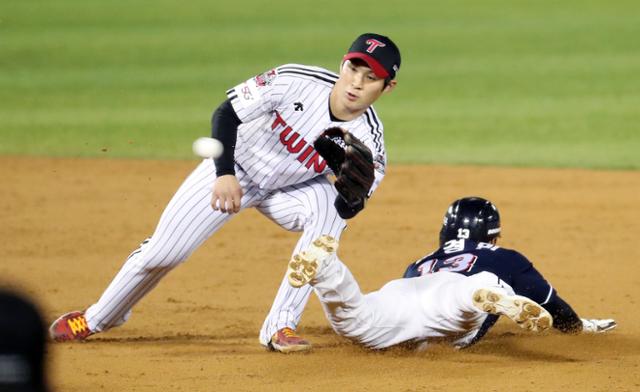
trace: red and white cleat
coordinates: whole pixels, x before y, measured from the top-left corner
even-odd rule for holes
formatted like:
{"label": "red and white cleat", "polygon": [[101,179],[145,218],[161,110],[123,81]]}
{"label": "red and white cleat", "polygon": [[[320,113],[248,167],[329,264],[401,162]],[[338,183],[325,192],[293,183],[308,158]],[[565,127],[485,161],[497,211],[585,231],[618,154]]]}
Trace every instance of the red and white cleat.
{"label": "red and white cleat", "polygon": [[49,334],[52,340],[57,342],[74,341],[82,341],[93,334],[94,334],[88,327],[83,311],[72,311],[61,316],[52,323],[49,329]]}
{"label": "red and white cleat", "polygon": [[307,351],[311,349],[312,347],[311,343],[296,334],[296,332],[292,329],[287,327],[277,331],[272,337],[268,345],[268,348],[274,351],[278,351],[284,353]]}

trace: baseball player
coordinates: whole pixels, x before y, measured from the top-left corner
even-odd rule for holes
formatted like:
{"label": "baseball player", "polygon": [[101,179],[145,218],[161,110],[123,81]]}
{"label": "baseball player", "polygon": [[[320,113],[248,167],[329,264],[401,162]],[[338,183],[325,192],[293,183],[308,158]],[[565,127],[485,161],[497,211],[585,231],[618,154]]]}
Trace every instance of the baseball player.
{"label": "baseball player", "polygon": [[[223,153],[218,159],[204,159],[182,184],[165,209],[153,234],[132,253],[98,301],[84,310],[64,314],[50,326],[50,336],[57,341],[80,340],[122,324],[128,319],[135,304],[151,291],[166,274],[182,262],[239,211],[252,206],[284,229],[303,232],[294,250],[294,254],[308,247],[323,232],[339,238],[347,221],[364,208],[365,202],[384,177],[386,161],[382,123],[372,105],[378,98],[394,89],[401,59],[397,46],[386,36],[369,33],[358,36],[342,60],[338,74],[319,67],[294,64],[283,65],[251,78],[227,91],[227,99],[215,111],[212,120],[212,136],[223,144]],[[309,342],[296,334],[295,330],[312,289],[308,286],[293,289],[284,278],[260,332],[259,343],[273,350],[284,352],[308,350],[311,346]],[[337,156],[341,165],[333,165]],[[327,163],[326,157],[331,157],[332,165]]]}
{"label": "baseball player", "polygon": [[404,279],[393,280],[377,291],[363,295],[349,270],[336,256],[338,242],[329,236],[321,236],[305,251],[293,256],[288,267],[289,284],[296,287],[308,283],[313,286],[333,328],[336,332],[368,347],[378,349],[402,343],[413,343],[419,348],[426,348],[429,342],[446,341],[458,348],[465,348],[479,341],[495,323],[500,315],[506,316],[523,328],[532,331],[543,331],[551,326],[565,333],[598,333],[608,331],[616,327],[615,320],[581,319],[524,256],[516,251],[502,248],[496,245],[501,230],[498,209],[489,201],[481,198],[471,197],[457,200],[448,208],[440,234],[440,248],[409,266],[404,275]]}

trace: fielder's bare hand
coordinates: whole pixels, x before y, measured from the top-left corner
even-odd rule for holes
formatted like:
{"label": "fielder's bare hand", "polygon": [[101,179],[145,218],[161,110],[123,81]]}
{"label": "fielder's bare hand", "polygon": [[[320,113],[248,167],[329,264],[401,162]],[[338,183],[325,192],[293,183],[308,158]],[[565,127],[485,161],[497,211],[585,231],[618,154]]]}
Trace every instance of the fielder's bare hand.
{"label": "fielder's bare hand", "polygon": [[211,204],[213,210],[218,211],[218,210],[224,213],[238,213],[240,210],[243,193],[242,189],[237,179],[234,175],[224,175],[217,178],[214,183]]}

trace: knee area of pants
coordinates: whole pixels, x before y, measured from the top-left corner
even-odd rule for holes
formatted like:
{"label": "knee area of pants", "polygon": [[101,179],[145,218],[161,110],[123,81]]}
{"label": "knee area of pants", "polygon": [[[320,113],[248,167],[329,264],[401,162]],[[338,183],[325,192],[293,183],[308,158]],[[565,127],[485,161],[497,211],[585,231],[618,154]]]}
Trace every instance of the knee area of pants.
{"label": "knee area of pants", "polygon": [[321,228],[320,233],[323,234],[328,234],[332,236],[337,239],[339,239],[340,235],[347,225],[345,221],[336,214],[327,214],[327,215],[311,217],[304,222],[304,231],[318,231],[318,228]]}
{"label": "knee area of pants", "polygon": [[478,273],[471,276],[470,279],[480,282],[484,284],[492,285],[496,285],[498,283],[499,279],[496,275],[490,272],[486,271],[483,271]]}
{"label": "knee area of pants", "polygon": [[140,271],[152,272],[165,270],[174,268],[184,260],[155,259],[150,260],[139,260],[134,266],[134,268]]}

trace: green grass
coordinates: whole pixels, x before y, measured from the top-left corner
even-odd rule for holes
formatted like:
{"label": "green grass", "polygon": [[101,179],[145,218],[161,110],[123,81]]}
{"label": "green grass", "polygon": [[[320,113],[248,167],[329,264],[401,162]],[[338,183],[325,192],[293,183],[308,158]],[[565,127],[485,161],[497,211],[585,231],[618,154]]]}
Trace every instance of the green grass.
{"label": "green grass", "polygon": [[211,113],[224,98],[224,91],[243,80],[276,65],[288,62],[315,64],[334,69],[354,36],[367,30],[388,34],[399,44],[404,58],[397,90],[375,105],[385,124],[390,163],[433,163],[640,169],[640,3],[636,1],[400,1],[384,9],[363,1],[267,1],[221,2],[208,0],[186,1],[152,1],[4,0],[0,5],[0,154],[63,156],[97,156],[183,159],[191,157],[190,143],[195,137],[208,134]]}

